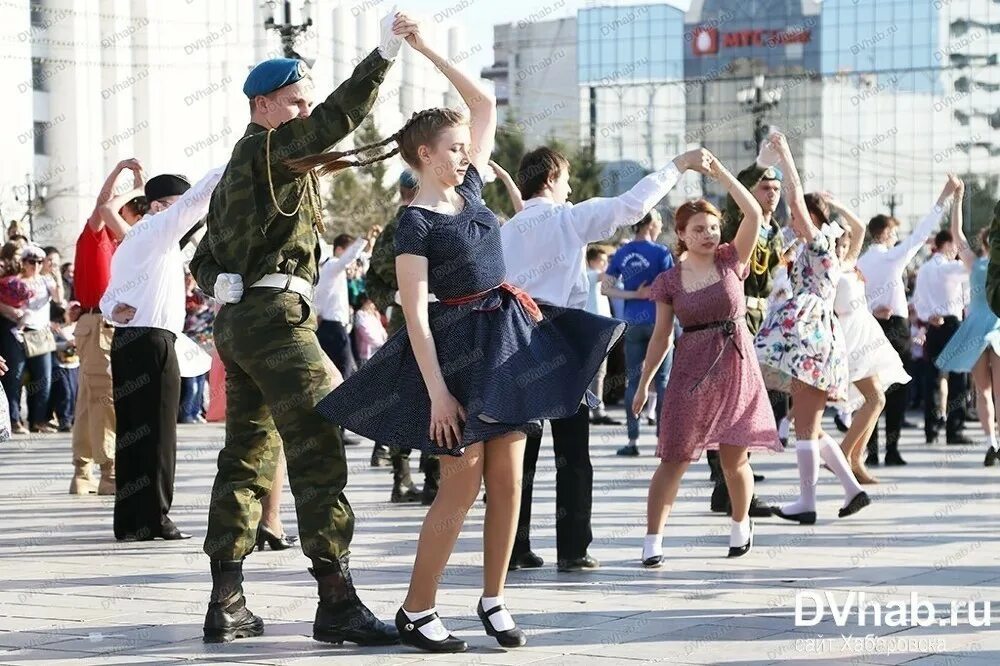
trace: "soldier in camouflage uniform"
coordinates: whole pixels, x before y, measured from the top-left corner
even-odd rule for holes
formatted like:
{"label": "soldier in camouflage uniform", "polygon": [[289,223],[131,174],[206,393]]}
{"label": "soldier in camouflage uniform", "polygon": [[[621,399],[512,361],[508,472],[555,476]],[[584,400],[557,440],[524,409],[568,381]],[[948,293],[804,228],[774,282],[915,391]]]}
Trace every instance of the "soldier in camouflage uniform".
{"label": "soldier in camouflage uniform", "polygon": [[207,220],[208,230],[190,265],[201,288],[224,304],[215,320],[215,342],[227,373],[226,442],[219,456],[204,549],[211,559],[213,587],[204,629],[205,642],[224,642],[263,633],[263,622],[247,609],[242,587],[242,559],[253,550],[261,509],[259,500],[270,490],[282,440],[304,554],[311,558],[320,598],[313,629],[314,639],[333,643],[352,642],[363,645],[397,644],[399,632],[375,618],[357,597],[347,563],[355,515],[344,494],[348,470],[339,429],[319,416],[314,406],[331,391],[338,374],[317,343],[317,320],[310,303],[317,279],[322,225],[316,175],[292,173],[287,161],[326,150],[351,133],[369,113],[402,39],[391,15],[382,22],[382,44],[358,64],[350,78],[311,111],[312,85],[303,62],[281,58],[259,64],[249,75],[243,90],[251,101],[251,123],[234,148],[229,165],[213,197]]}
{"label": "soldier in camouflage uniform", "polygon": [[1000,200],[994,207],[994,216],[989,234],[990,250],[986,289],[988,301],[993,312],[1000,317]]}
{"label": "soldier in camouflage uniform", "polygon": [[[737,178],[753,194],[760,204],[764,215],[764,222],[759,231],[757,243],[751,256],[750,275],[743,281],[746,300],[746,317],[749,330],[754,336],[758,332],[764,319],[767,299],[773,287],[772,271],[780,262],[782,254],[781,226],[772,218],[780,199],[781,183],[781,171],[773,167],[764,167],[755,162],[738,174]],[[730,509],[728,491],[717,452],[709,451],[707,455],[715,485],[711,500],[711,511],[727,513]],[[721,243],[730,243],[735,238],[742,216],[739,208],[732,196],[727,196],[721,233]],[[775,412],[776,421],[780,421],[788,407],[784,397],[769,392]],[[755,495],[751,500],[750,515],[754,517],[764,517],[772,515],[769,507],[759,504]]]}
{"label": "soldier in camouflage uniform", "polygon": [[[365,281],[365,291],[380,310],[389,314],[388,335],[392,335],[406,326],[402,306],[395,301],[398,288],[395,264],[395,231],[399,217],[416,194],[417,182],[411,171],[405,170],[399,179],[400,208],[379,236],[373,248]],[[417,491],[411,477],[409,461],[411,450],[390,447],[390,456],[393,473],[393,484],[390,496],[391,503],[404,503],[420,501],[425,505],[432,504],[437,491],[439,476],[438,457],[421,452],[420,468],[426,475],[422,494]]]}

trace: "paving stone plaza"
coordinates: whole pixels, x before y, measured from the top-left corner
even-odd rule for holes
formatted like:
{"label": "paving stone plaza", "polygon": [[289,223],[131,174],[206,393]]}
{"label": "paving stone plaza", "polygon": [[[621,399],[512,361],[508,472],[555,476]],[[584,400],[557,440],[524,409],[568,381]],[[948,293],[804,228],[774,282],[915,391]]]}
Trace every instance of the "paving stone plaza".
{"label": "paving stone plaza", "polygon": [[[905,429],[901,450],[909,466],[873,469],[883,484],[869,488],[874,504],[850,519],[835,518],[843,495],[832,473],[821,472],[818,524],[804,527],[774,518],[757,520],[754,551],[742,559],[727,560],[729,520],[708,511],[708,467],[703,460],[690,468],[665,536],[666,567],[645,571],[638,564],[645,527],[645,489],[656,463],[651,429],[644,428],[639,459],[614,456],[624,439],[624,428],[596,427],[591,432],[595,473],[593,554],[604,566],[592,573],[557,573],[554,566],[554,462],[548,441],[543,442],[535,495],[533,546],[547,561],[545,568],[509,574],[506,601],[528,636],[528,647],[506,652],[485,635],[474,611],[480,592],[482,503],[473,508],[444,580],[437,607],[449,628],[471,644],[466,654],[435,656],[404,647],[365,649],[324,645],[310,639],[316,589],[300,550],[254,553],[246,561],[248,605],[266,621],[265,636],[224,645],[203,645],[200,632],[211,582],[201,545],[222,425],[180,426],[174,521],[195,538],[178,542],[115,543],[111,532],[113,498],[66,495],[71,472],[69,436],[21,437],[0,445],[0,664],[173,664],[185,661],[227,664],[342,664],[376,666],[413,663],[586,665],[663,663],[668,664],[999,664],[1000,656],[1000,468],[982,467],[982,447],[924,445],[921,430]],[[348,449],[351,467],[348,495],[358,516],[351,563],[363,599],[382,618],[390,621],[404,596],[424,507],[389,505],[390,472],[369,467],[370,442]],[[754,470],[767,475],[757,494],[768,500],[787,501],[799,488],[792,450],[772,456],[754,455]],[[915,619],[900,615],[915,599],[924,608]],[[290,495],[285,528],[296,533]],[[868,605],[864,627],[851,602]],[[991,626],[983,626],[986,602],[992,602]],[[880,623],[872,607],[882,607]]]}

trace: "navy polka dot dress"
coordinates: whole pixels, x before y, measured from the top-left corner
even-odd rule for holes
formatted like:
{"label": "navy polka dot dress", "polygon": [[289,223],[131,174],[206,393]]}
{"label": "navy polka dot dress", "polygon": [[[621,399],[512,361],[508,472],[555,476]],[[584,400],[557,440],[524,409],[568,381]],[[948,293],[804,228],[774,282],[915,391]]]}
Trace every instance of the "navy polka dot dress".
{"label": "navy polka dot dress", "polygon": [[[428,305],[430,325],[442,374],[450,392],[466,410],[461,447],[517,431],[530,435],[540,434],[542,419],[563,418],[576,413],[582,402],[594,399],[587,389],[608,352],[624,331],[624,323],[575,309],[545,307],[545,318],[537,322],[513,294],[498,287],[506,277],[498,219],[482,202],[482,179],[473,165],[456,190],[466,202],[462,212],[452,216],[410,206],[399,219],[396,234],[396,254],[414,254],[427,257],[429,290],[444,301],[482,293],[482,297],[456,306],[434,301]],[[351,431],[384,444],[438,454],[461,454],[441,447],[429,438],[431,402],[405,328],[397,331],[369,361],[319,403],[317,409],[325,418]]]}

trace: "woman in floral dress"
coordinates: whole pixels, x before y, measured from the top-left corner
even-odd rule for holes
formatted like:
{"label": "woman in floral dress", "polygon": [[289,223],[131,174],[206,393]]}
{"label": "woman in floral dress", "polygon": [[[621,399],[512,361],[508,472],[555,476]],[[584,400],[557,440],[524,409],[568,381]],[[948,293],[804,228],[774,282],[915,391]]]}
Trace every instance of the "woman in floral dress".
{"label": "woman in floral dress", "polygon": [[813,524],[816,520],[816,489],[821,459],[838,477],[845,491],[845,500],[839,515],[844,517],[855,513],[870,503],[868,496],[861,488],[839,446],[821,427],[821,418],[827,402],[843,402],[848,396],[848,361],[842,331],[833,307],[840,267],[834,248],[834,240],[844,230],[829,221],[829,208],[822,196],[815,194],[803,195],[801,184],[789,147],[783,135],[776,133],[769,138],[773,149],[779,154],[785,176],[783,185],[791,210],[791,227],[804,246],[792,269],[793,296],[769,314],[757,336],[755,346],[765,382],[771,389],[790,393],[793,398],[791,411],[796,433],[796,452],[800,477],[800,495],[796,501],[774,509],[774,515],[803,524]]}

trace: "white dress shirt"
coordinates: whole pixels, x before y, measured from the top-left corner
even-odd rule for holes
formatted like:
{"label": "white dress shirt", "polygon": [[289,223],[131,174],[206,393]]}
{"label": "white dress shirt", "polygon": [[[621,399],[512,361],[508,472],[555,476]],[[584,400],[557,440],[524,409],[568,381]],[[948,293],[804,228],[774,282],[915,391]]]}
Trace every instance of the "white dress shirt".
{"label": "white dress shirt", "polygon": [[155,214],[147,214],[128,231],[115,252],[111,264],[111,278],[99,305],[104,317],[111,321],[114,308],[118,303],[130,305],[137,310],[130,323],[119,326],[159,328],[181,335],[186,316],[185,301],[184,255],[179,245],[181,239],[208,211],[211,196],[225,169],[224,165],[210,171],[167,209]]}
{"label": "white dress shirt", "polygon": [[891,316],[908,317],[908,311],[903,276],[906,267],[929,237],[939,226],[944,210],[942,206],[935,205],[926,217],[922,219],[907,238],[891,248],[881,244],[874,244],[858,259],[857,266],[865,278],[866,296],[869,308],[873,312],[882,307],[889,307]]}
{"label": "white dress shirt", "polygon": [[524,290],[537,301],[563,307],[586,308],[590,286],[586,273],[585,253],[587,244],[609,238],[618,228],[638,223],[675,185],[681,176],[672,161],[664,168],[646,176],[627,192],[615,198],[593,198],[575,205],[568,202],[559,205],[545,197],[536,197],[524,202],[524,208],[500,228],[508,282]]}
{"label": "white dress shirt", "polygon": [[608,297],[602,293],[601,282],[601,272],[596,270],[587,269],[587,277],[589,284],[589,288],[587,304],[585,310],[593,314],[596,314],[607,317],[611,317],[611,309]]}
{"label": "white dress shirt", "polygon": [[351,323],[346,270],[348,266],[363,256],[363,251],[367,243],[366,238],[359,238],[338,257],[333,257],[326,261],[320,268],[318,282],[315,295],[315,303],[318,318],[325,321],[335,321],[339,322],[349,329]]}
{"label": "white dress shirt", "polygon": [[917,272],[913,300],[918,318],[923,321],[929,321],[936,316],[953,316],[961,319],[966,301],[965,296],[965,284],[968,280],[968,273],[962,261],[947,259],[939,253],[935,253]]}

